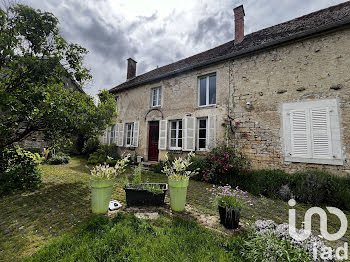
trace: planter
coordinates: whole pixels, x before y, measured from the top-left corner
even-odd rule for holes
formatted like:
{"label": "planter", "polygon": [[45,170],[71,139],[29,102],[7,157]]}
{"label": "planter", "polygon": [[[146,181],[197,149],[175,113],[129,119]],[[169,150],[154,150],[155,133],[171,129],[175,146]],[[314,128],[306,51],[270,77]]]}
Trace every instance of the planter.
{"label": "planter", "polygon": [[171,209],[175,211],[184,211],[186,202],[187,189],[189,181],[190,180],[180,181],[176,181],[169,179],[168,179],[170,194],[170,199]]}
{"label": "planter", "polygon": [[142,187],[142,185],[159,185],[163,192],[158,194],[149,191],[145,189],[141,188],[132,187],[132,185],[128,184],[124,187],[124,189],[126,193],[126,198],[127,206],[159,206],[164,205],[164,201],[166,192],[168,189],[168,185],[165,183],[144,183],[139,185]]}
{"label": "planter", "polygon": [[109,202],[111,198],[112,190],[115,180],[90,180],[91,189],[92,195],[91,197],[92,201],[92,212],[96,214],[106,213],[109,207]]}
{"label": "planter", "polygon": [[230,229],[236,229],[239,227],[239,223],[240,217],[241,208],[234,209],[226,208],[218,205],[220,218],[220,223],[224,225],[225,228]]}

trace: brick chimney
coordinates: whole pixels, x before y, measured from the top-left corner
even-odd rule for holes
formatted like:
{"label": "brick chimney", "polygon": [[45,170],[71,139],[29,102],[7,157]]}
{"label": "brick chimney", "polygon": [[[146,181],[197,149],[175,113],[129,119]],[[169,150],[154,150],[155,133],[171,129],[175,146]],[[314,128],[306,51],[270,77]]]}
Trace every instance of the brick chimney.
{"label": "brick chimney", "polygon": [[233,9],[234,13],[235,23],[235,39],[234,39],[236,43],[242,41],[244,37],[244,18],[245,14],[244,10],[243,5],[241,5]]}
{"label": "brick chimney", "polygon": [[127,80],[128,80],[135,77],[136,75],[136,64],[137,62],[131,58],[128,58],[127,61],[128,61],[127,68]]}

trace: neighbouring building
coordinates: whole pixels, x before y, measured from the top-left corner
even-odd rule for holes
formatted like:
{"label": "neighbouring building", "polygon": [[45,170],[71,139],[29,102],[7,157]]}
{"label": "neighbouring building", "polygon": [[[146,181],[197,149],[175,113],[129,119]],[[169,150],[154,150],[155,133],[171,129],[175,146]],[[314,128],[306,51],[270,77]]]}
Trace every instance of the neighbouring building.
{"label": "neighbouring building", "polygon": [[103,143],[115,143],[120,147],[122,152],[128,152],[135,156],[142,156],[147,161],[156,161],[164,159],[166,152],[180,153],[194,151],[198,154],[203,154],[216,145],[225,144],[238,148],[251,159],[253,168],[278,168],[290,171],[308,168],[322,168],[346,174],[350,172],[350,167],[347,158],[350,154],[350,2],[345,2],[244,36],[244,8],[240,6],[234,9],[235,29],[234,40],[209,50],[137,76],[136,71],[136,61],[129,57],[127,67],[127,81],[109,90],[116,97],[119,114],[116,125],[109,128],[101,139]]}

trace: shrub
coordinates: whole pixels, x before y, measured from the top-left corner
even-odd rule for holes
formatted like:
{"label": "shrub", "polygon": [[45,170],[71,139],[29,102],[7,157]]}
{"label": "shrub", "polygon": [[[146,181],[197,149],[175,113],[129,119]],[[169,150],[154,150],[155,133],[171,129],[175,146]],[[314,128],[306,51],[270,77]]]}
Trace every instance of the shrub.
{"label": "shrub", "polygon": [[163,168],[165,167],[166,163],[165,161],[159,161],[155,166],[154,165],[152,170],[157,173],[162,173]]}
{"label": "shrub", "polygon": [[103,164],[105,163],[109,165],[115,165],[120,158],[117,149],[119,148],[113,143],[109,145],[103,145],[95,152],[90,155],[88,159],[88,164],[92,165]]}
{"label": "shrub", "polygon": [[25,148],[25,150],[35,154],[36,153],[40,155],[42,152],[41,148]]}
{"label": "shrub", "polygon": [[47,162],[50,165],[55,165],[64,164],[68,164],[70,160],[70,157],[67,155],[61,152],[58,152],[58,153],[51,156],[52,157],[48,159]]}
{"label": "shrub", "polygon": [[310,171],[298,172],[293,174],[289,174],[281,170],[254,170],[249,172],[240,172],[234,176],[231,176],[232,179],[227,183],[234,187],[238,186],[243,190],[247,191],[255,195],[263,195],[270,198],[278,198],[286,201],[293,197],[298,201],[315,205],[324,205],[326,204],[350,210],[350,179],[345,177],[337,177],[332,174],[322,171]]}
{"label": "shrub", "polygon": [[39,171],[38,166],[40,162],[40,157],[38,154],[34,154],[19,147],[14,147],[3,150],[0,154],[1,155],[0,162],[0,194],[4,194],[16,190],[29,189],[37,187],[41,182],[41,175]]}
{"label": "shrub", "polygon": [[233,148],[225,146],[219,146],[219,147],[212,149],[210,153],[206,158],[204,168],[206,165],[208,169],[202,170],[202,176],[205,181],[209,181],[215,184],[226,184],[231,182],[239,172],[245,171],[249,171],[250,163],[248,159],[242,154]]}
{"label": "shrub", "polygon": [[100,146],[100,143],[98,139],[99,138],[93,137],[91,138],[90,138],[84,142],[84,147],[83,145],[82,153],[88,156],[93,153],[97,151]]}

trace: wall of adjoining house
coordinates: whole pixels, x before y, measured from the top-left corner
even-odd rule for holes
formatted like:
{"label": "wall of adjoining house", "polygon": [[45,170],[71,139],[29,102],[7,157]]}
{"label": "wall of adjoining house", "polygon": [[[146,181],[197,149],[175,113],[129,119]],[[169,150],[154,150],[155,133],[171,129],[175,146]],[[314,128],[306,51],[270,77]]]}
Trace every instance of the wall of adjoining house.
{"label": "wall of adjoining house", "polygon": [[[281,104],[287,102],[332,98],[338,98],[340,105],[341,123],[344,153],[345,158],[350,155],[350,36],[350,30],[348,29],[277,48],[273,50],[233,61],[230,65],[230,80],[232,117],[236,120],[241,122],[241,126],[235,134],[235,144],[251,159],[254,168],[280,168],[290,172],[307,168],[321,168],[333,171],[350,172],[349,162],[342,166],[296,163],[285,163],[283,159],[281,131]],[[247,102],[251,103],[252,109],[248,110],[246,106]]]}

